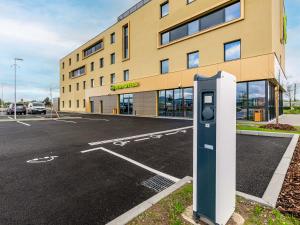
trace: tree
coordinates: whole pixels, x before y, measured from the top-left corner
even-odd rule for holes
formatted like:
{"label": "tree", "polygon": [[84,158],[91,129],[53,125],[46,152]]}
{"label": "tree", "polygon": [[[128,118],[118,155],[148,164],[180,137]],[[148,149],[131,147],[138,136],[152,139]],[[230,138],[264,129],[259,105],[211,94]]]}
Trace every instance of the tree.
{"label": "tree", "polygon": [[43,102],[46,106],[51,106],[51,102],[49,98],[50,97],[46,97]]}
{"label": "tree", "polygon": [[289,103],[290,107],[291,109],[292,107],[292,103],[294,96],[294,90],[295,92],[294,88],[294,84],[289,83],[287,86],[286,93],[285,93],[287,98],[288,98]]}

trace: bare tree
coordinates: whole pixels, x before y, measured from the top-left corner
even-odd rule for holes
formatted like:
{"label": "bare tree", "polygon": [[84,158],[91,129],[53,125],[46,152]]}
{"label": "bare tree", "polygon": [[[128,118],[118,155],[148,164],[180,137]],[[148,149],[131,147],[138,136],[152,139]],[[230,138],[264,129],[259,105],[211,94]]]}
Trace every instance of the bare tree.
{"label": "bare tree", "polygon": [[290,108],[292,108],[292,103],[293,99],[295,96],[294,97],[295,88],[294,84],[290,83],[287,85],[286,93],[285,93],[287,98],[288,98]]}

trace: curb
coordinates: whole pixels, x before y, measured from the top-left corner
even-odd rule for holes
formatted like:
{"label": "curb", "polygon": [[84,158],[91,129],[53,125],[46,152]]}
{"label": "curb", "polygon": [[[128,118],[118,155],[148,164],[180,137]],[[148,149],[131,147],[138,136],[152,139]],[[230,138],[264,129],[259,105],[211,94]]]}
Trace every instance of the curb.
{"label": "curb", "polygon": [[291,133],[287,133],[271,132],[255,131],[241,130],[237,130],[236,133],[238,134],[247,135],[260,136],[277,137],[294,137],[295,134]]}
{"label": "curb", "polygon": [[300,135],[294,135],[288,147],[279,164],[275,171],[271,180],[264,194],[262,199],[268,203],[271,206],[275,208],[276,206],[277,200],[281,191],[284,181],[286,174],[288,170],[296,148],[298,142],[299,136]]}
{"label": "curb", "polygon": [[1,120],[0,118],[0,123],[3,122],[3,123],[6,122],[12,122],[21,121],[25,122],[28,121],[26,122],[35,121],[44,121],[59,120],[57,121],[61,120],[76,119],[82,119],[82,117],[62,117],[58,118],[30,118],[18,119],[17,117],[17,120],[11,119],[7,119]]}
{"label": "curb", "polygon": [[162,199],[166,197],[186,184],[192,181],[192,177],[187,176],[168,188],[159,193],[140,204],[125,213],[106,224],[109,225],[124,225],[126,224],[151,207]]}

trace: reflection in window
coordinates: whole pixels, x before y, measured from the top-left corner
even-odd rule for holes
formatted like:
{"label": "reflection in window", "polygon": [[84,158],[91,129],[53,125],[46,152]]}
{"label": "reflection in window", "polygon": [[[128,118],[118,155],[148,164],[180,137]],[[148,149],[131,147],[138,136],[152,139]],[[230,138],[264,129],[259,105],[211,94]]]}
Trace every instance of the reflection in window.
{"label": "reflection in window", "polygon": [[189,53],[188,56],[188,66],[187,64],[188,69],[199,67],[199,52],[197,51],[198,52]]}
{"label": "reflection in window", "polygon": [[162,33],[161,43],[162,45],[166,44],[170,42],[170,34],[171,33],[167,32],[163,34]]}
{"label": "reflection in window", "polygon": [[236,41],[228,43],[225,44],[224,47],[225,54],[224,55],[225,58],[224,61],[229,61],[239,59],[241,58],[241,41],[239,40],[240,41]]}
{"label": "reflection in window", "polygon": [[238,83],[237,86],[237,119],[247,120],[247,102],[248,98],[247,91],[247,83]]}
{"label": "reflection in window", "polygon": [[161,7],[161,17],[167,16],[169,13],[169,4],[170,3],[166,2],[162,4]]}
{"label": "reflection in window", "polygon": [[158,106],[159,116],[178,117],[193,117],[193,88],[185,88],[183,89],[165,90],[159,91],[159,101]]}
{"label": "reflection in window", "polygon": [[161,74],[165,74],[169,72],[169,61],[167,58],[166,60],[162,60],[161,62],[161,66],[160,71],[161,69]]}
{"label": "reflection in window", "polygon": [[249,87],[248,99],[249,113],[249,119],[252,120],[253,120],[254,116],[254,112],[257,110],[262,110],[263,115],[263,119],[265,119],[265,115],[266,99],[266,81],[253,81],[255,82],[250,82],[248,83]]}
{"label": "reflection in window", "polygon": [[230,6],[225,9],[225,20],[226,22],[236,19],[240,18],[241,14],[240,7],[240,2],[238,2]]}
{"label": "reflection in window", "polygon": [[199,20],[195,20],[195,21],[189,23],[188,26],[188,35],[191,35],[198,32],[199,30]]}

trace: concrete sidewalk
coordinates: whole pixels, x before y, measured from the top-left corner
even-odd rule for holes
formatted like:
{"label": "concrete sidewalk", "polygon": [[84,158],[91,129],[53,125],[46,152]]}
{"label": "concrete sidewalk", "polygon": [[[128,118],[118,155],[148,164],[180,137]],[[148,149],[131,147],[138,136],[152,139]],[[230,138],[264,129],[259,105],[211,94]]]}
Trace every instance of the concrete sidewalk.
{"label": "concrete sidewalk", "polygon": [[[300,126],[300,114],[285,114],[281,116],[280,115],[279,122],[279,123],[284,124],[289,124],[295,126]],[[275,121],[272,122],[275,123]]]}

